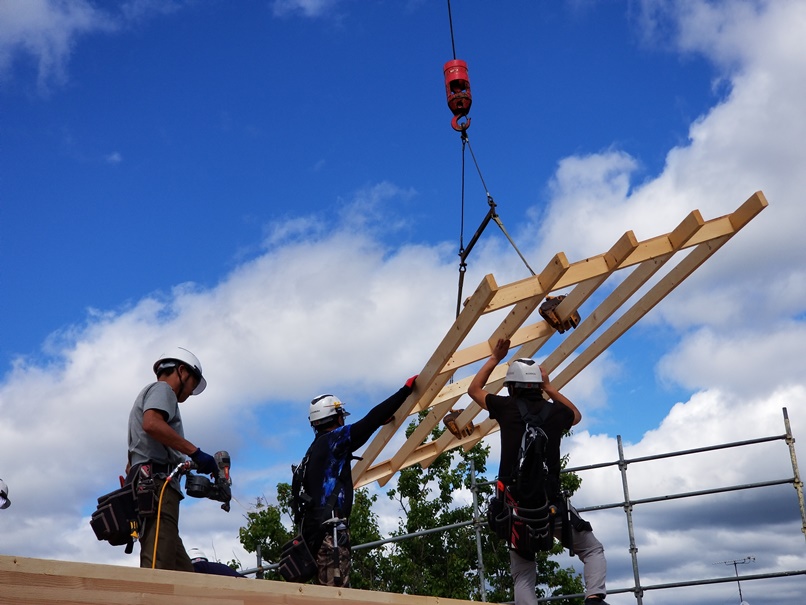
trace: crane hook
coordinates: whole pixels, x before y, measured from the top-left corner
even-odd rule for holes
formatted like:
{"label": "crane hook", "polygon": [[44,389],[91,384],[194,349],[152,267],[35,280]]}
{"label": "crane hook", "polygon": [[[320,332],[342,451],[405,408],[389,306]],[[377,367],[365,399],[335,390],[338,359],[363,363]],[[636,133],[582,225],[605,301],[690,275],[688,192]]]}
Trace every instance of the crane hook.
{"label": "crane hook", "polygon": [[[465,61],[454,59],[444,64],[444,72],[447,100],[448,105],[454,115],[451,124],[453,129],[460,132],[466,131],[470,124],[470,119],[467,115],[470,109],[472,101],[467,65]],[[458,122],[463,118],[467,118],[465,122]]]}

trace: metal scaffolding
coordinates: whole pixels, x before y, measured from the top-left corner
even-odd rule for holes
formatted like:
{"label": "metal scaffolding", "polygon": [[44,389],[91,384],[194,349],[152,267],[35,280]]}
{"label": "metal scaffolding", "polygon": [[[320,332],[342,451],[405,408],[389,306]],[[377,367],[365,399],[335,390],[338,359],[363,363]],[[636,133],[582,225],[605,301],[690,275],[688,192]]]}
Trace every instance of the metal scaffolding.
{"label": "metal scaffolding", "polygon": [[[618,450],[618,460],[564,469],[563,473],[573,473],[617,466],[620,470],[624,500],[619,502],[576,508],[580,512],[622,508],[626,516],[634,579],[633,586],[607,590],[609,594],[634,593],[637,605],[642,605],[645,591],[661,590],[720,583],[789,577],[799,575],[806,575],[806,569],[738,576],[738,570],[735,576],[704,579],[693,579],[688,581],[647,585],[640,582],[638,554],[633,521],[633,508],[639,505],[758,488],[765,488],[785,484],[792,484],[796,491],[801,515],[801,530],[806,540],[806,505],[804,501],[803,483],[800,476],[787,409],[783,408],[785,434],[634,458],[625,458],[621,436],[617,436]],[[645,462],[765,443],[783,440],[788,445],[793,474],[791,477],[768,481],[718,487],[710,489],[663,495],[639,499],[630,499],[627,473],[629,466]],[[479,507],[478,492],[480,487],[490,482],[476,482],[475,469],[471,467],[471,481],[473,497],[473,519],[446,526],[438,527],[354,546],[352,550],[369,549],[412,538],[471,525],[475,526],[479,565],[478,571],[482,600],[486,599],[486,585],[480,547],[482,533],[488,531],[486,520]],[[277,568],[278,564],[265,564],[258,551],[258,567],[241,572],[247,574],[255,573],[261,578],[263,571]],[[543,603],[584,596],[583,593],[540,598],[538,602]]]}

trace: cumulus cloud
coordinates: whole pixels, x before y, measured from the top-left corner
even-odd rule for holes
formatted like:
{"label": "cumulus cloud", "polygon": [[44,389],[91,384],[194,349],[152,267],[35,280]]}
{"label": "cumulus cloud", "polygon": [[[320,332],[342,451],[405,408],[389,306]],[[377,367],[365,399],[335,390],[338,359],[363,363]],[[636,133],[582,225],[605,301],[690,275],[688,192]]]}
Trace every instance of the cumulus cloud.
{"label": "cumulus cloud", "polygon": [[[6,477],[14,504],[4,515],[3,551],[16,554],[111,562],[108,545],[88,543],[86,521],[95,499],[120,472],[127,413],[138,390],[149,381],[153,355],[178,342],[198,353],[208,371],[209,391],[185,406],[186,432],[210,449],[226,445],[233,455],[237,497],[242,505],[284,480],[311,436],[299,406],[321,391],[334,389],[359,412],[389,393],[425,362],[453,321],[455,259],[443,245],[412,244],[393,250],[383,244],[383,228],[406,229],[405,223],[378,224],[384,209],[415,194],[406,184],[371,183],[342,205],[358,204],[370,222],[353,222],[348,211],[334,227],[311,215],[267,226],[263,250],[209,289],[183,283],[168,293],[147,295],[126,309],[96,312],[51,340],[49,364],[19,359],[0,385],[0,457],[18,461]],[[665,34],[677,52],[700,53],[712,61],[729,84],[729,94],[691,125],[688,142],[669,151],[662,173],[640,183],[633,182],[640,160],[614,148],[561,159],[550,185],[550,204],[524,226],[519,242],[540,227],[527,256],[544,260],[563,249],[572,262],[606,250],[629,228],[642,240],[671,230],[695,207],[708,219],[731,212],[756,190],[764,190],[771,206],[652,312],[652,320],[669,332],[668,346],[657,365],[658,378],[686,392],[655,428],[624,446],[627,459],[782,434],[782,407],[790,410],[794,435],[806,433],[804,369],[804,274],[806,207],[799,199],[805,189],[802,102],[806,92],[806,38],[802,37],[806,6],[796,2],[692,2],[643,2],[647,24],[673,24]],[[806,568],[796,502],[790,486],[636,507],[636,536],[643,580],[649,583],[731,574],[713,567],[717,561],[754,553],[757,572]],[[647,498],[791,475],[786,444],[780,441],[628,467],[632,497]],[[210,543],[230,558],[241,517],[226,516],[208,502],[190,502],[182,514],[187,543],[207,548]],[[608,551],[614,586],[631,585],[632,575],[623,509],[588,513]],[[587,419],[566,443],[574,467],[617,460],[618,440]],[[467,281],[473,287],[483,272],[494,272],[500,284],[523,275],[523,266],[496,241],[482,243]],[[587,412],[607,380],[623,368],[626,360],[612,351],[567,387]],[[578,506],[621,502],[624,496],[618,468],[584,471]],[[275,13],[318,16],[333,3],[275,2]],[[259,461],[238,469],[238,452],[261,451]],[[717,604],[716,589],[703,589],[691,602]],[[111,427],[90,441],[80,438],[88,425]],[[782,581],[776,602],[794,601],[794,592]],[[656,604],[679,602],[671,593],[657,592]],[[82,464],[62,466],[65,452]]]}
{"label": "cumulus cloud", "polygon": [[[16,494],[10,515],[45,516],[54,526],[67,523],[80,535],[75,515],[87,515],[96,496],[110,490],[125,465],[125,431],[128,413],[138,391],[153,378],[150,367],[160,352],[180,342],[201,357],[209,384],[204,396],[183,404],[187,435],[210,450],[226,446],[234,456],[234,472],[242,481],[237,493],[245,505],[260,493],[273,493],[276,483],[287,479],[289,464],[302,454],[309,434],[304,403],[319,393],[336,389],[358,414],[398,388],[407,377],[419,371],[452,319],[452,299],[434,295],[454,280],[452,260],[446,261],[442,248],[414,245],[392,250],[348,221],[321,232],[317,223],[302,221],[292,234],[268,238],[266,252],[241,266],[209,291],[186,283],[167,294],[148,296],[128,309],[90,313],[83,325],[74,326],[53,337],[48,349],[52,360],[46,367],[20,357],[0,388],[0,406],[5,420],[0,428],[3,458],[18,460],[5,477]],[[40,527],[22,525],[14,536],[4,536],[4,550],[17,553],[29,550]],[[67,556],[75,546],[70,535],[43,544],[38,556]],[[251,443],[266,453],[258,468],[238,468],[238,452]],[[356,193],[355,202],[364,206],[380,188],[391,196],[397,189],[383,185]],[[37,456],[16,456],[14,452],[25,451],[32,435],[37,435]],[[67,468],[57,463],[67,452],[82,463]],[[220,519],[236,535],[240,517]],[[102,550],[86,547],[81,550],[95,561]],[[271,432],[263,432],[270,417],[278,419]],[[85,430],[93,430],[92,440],[75,438]],[[35,400],[38,412],[31,415],[30,406]]]}

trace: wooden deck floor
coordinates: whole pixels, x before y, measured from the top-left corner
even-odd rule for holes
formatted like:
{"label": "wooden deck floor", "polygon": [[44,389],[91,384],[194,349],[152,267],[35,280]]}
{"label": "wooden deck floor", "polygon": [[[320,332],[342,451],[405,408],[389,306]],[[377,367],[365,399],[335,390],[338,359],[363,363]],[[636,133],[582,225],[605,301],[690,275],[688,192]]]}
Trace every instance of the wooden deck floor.
{"label": "wooden deck floor", "polygon": [[469,601],[338,588],[270,581],[117,566],[48,560],[0,555],[0,604],[5,605],[259,605],[282,603],[291,605],[358,604],[418,605],[467,605]]}

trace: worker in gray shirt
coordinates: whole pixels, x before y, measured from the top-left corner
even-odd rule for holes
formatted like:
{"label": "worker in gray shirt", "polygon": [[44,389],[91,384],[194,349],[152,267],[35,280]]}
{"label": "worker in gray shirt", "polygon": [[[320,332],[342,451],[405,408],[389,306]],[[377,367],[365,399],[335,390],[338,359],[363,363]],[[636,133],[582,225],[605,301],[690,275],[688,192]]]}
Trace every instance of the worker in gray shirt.
{"label": "worker in gray shirt", "polygon": [[[178,532],[179,504],[183,497],[177,479],[170,481],[168,486],[163,487],[170,473],[189,456],[199,472],[216,476],[218,466],[213,456],[206,453],[185,438],[179,406],[192,395],[198,395],[206,388],[207,382],[202,373],[201,363],[193,353],[179,346],[158,358],[153,367],[157,381],[146,386],[138,395],[130,413],[128,427],[128,458],[126,483],[135,482],[141,520],[140,547],[140,567],[190,571],[195,571]],[[161,507],[157,504],[161,496]]]}

